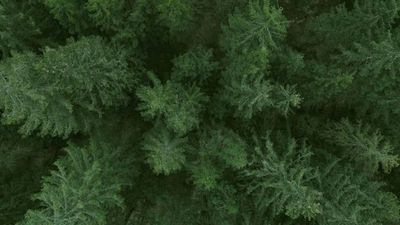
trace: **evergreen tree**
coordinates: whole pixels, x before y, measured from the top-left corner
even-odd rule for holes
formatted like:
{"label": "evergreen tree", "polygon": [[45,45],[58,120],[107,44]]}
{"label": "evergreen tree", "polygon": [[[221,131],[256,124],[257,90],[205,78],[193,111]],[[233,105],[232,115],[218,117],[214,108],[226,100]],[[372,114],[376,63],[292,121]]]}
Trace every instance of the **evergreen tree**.
{"label": "evergreen tree", "polygon": [[55,163],[57,170],[52,172],[50,176],[46,177],[43,184],[42,191],[34,197],[41,202],[41,206],[35,210],[28,211],[25,219],[22,224],[50,224],[54,225],[81,224],[106,224],[107,210],[109,207],[122,206],[123,201],[119,195],[122,185],[127,185],[124,176],[129,168],[121,162],[118,168],[111,166],[112,161],[121,159],[118,150],[110,151],[110,147],[100,143],[91,142],[87,148],[69,147],[68,154],[65,158],[59,160]]}
{"label": "evergreen tree", "polygon": [[393,155],[393,148],[390,143],[384,140],[384,138],[379,131],[372,132],[370,127],[360,124],[354,125],[350,124],[348,120],[346,120],[334,125],[327,133],[327,135],[332,142],[337,145],[344,148],[345,150],[342,157],[353,161],[361,167],[370,172],[377,172],[380,167],[382,168],[384,172],[389,173],[391,170],[399,165],[399,159],[397,155]]}
{"label": "evergreen tree", "polygon": [[0,0],[0,224],[45,225],[286,225],[398,225],[400,221],[399,117],[400,1],[394,0],[156,0]]}
{"label": "evergreen tree", "polygon": [[198,126],[199,122],[199,118],[202,106],[208,99],[201,91],[198,87],[194,86],[184,87],[180,83],[167,81],[167,84],[162,84],[161,81],[156,78],[154,74],[149,73],[149,76],[155,87],[142,86],[137,91],[137,95],[142,102],[139,106],[139,110],[141,110],[143,116],[153,118],[162,117],[168,128],[169,128],[180,134],[184,134]]}
{"label": "evergreen tree", "polygon": [[47,49],[42,57],[29,53],[16,55],[1,64],[1,84],[4,88],[1,91],[0,107],[4,109],[3,122],[7,124],[22,124],[20,131],[27,135],[38,129],[42,135],[67,136],[71,133],[89,130],[96,117],[100,117],[107,108],[124,103],[127,99],[126,91],[131,88],[134,80],[131,74],[127,70],[127,64],[121,54],[104,44],[100,38],[85,38],[58,49]]}
{"label": "evergreen tree", "polygon": [[162,173],[167,175],[178,170],[182,167],[185,162],[185,151],[187,151],[188,146],[186,138],[175,137],[165,127],[154,127],[150,134],[147,134],[144,138],[143,149],[148,152],[147,155],[147,162],[153,169],[156,174]]}
{"label": "evergreen tree", "polygon": [[284,156],[279,156],[268,136],[265,145],[265,153],[258,147],[255,148],[256,154],[250,168],[244,171],[245,178],[249,179],[247,192],[254,195],[256,205],[259,210],[264,210],[268,209],[272,210],[272,215],[275,216],[283,212],[288,216],[295,219],[301,216],[309,220],[315,218],[318,214],[322,213],[321,201],[322,196],[321,192],[312,187],[312,181],[318,179],[318,174],[316,170],[312,168],[309,164],[311,153],[307,146],[302,146],[300,150],[296,150],[296,144],[294,140],[289,140],[287,148],[284,152]]}
{"label": "evergreen tree", "polygon": [[[5,58],[10,56],[11,52],[18,51],[18,52],[30,50],[31,51],[36,50],[44,45],[53,45],[58,42],[57,38],[63,37],[65,32],[59,29],[60,28],[53,17],[52,18],[49,12],[44,6],[42,1],[35,0],[25,1],[1,0],[0,5],[0,57]],[[51,37],[46,35],[47,31],[52,33]]]}
{"label": "evergreen tree", "polygon": [[324,170],[321,179],[321,188],[326,191],[324,198],[323,213],[319,216],[317,220],[319,224],[341,224],[345,225],[350,224],[395,224],[399,219],[399,207],[397,197],[392,194],[382,190],[383,183],[369,180],[369,178],[362,174],[356,175],[353,170],[345,166],[339,169],[337,165]]}

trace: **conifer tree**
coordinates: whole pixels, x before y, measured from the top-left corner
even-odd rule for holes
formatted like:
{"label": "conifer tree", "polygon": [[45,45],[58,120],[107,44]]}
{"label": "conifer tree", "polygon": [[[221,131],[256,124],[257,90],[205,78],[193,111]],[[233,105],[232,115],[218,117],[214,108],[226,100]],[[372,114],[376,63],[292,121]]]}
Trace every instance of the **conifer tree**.
{"label": "conifer tree", "polygon": [[255,148],[256,154],[250,168],[244,171],[244,176],[249,179],[247,192],[254,195],[255,201],[259,210],[265,210],[271,208],[273,217],[283,212],[288,216],[295,219],[301,216],[309,220],[315,218],[318,214],[322,213],[321,201],[322,196],[321,192],[312,187],[312,181],[318,179],[318,172],[310,166],[309,163],[311,152],[306,146],[302,146],[299,152],[296,151],[296,144],[294,140],[289,140],[287,148],[282,157],[275,151],[271,140],[267,137],[265,145],[265,152],[258,147]]}
{"label": "conifer tree", "polygon": [[1,85],[5,88],[1,90],[0,106],[4,109],[3,122],[7,124],[22,124],[20,131],[27,135],[38,129],[42,135],[67,136],[71,133],[89,130],[96,117],[100,117],[107,108],[122,104],[127,100],[126,91],[132,87],[133,77],[127,70],[127,64],[121,54],[106,45],[100,38],[92,37],[73,42],[56,50],[52,49],[46,50],[42,58],[31,53],[18,54],[1,64]]}
{"label": "conifer tree", "polygon": [[0,165],[0,222],[2,224],[14,224],[22,219],[26,211],[31,208],[36,206],[35,202],[31,200],[32,195],[40,190],[40,185],[41,177],[46,174],[49,165],[52,161],[55,155],[53,149],[55,145],[46,141],[31,137],[22,139],[15,130],[15,127],[8,127],[0,126],[0,158],[2,159]]}
{"label": "conifer tree", "polygon": [[[238,13],[232,15],[229,20],[229,26],[224,27],[223,32],[222,47],[227,51],[229,63],[223,73],[223,78],[222,83],[224,91],[221,95],[229,105],[233,105],[237,110],[239,115],[246,118],[251,118],[253,114],[264,110],[270,108],[280,109],[283,114],[287,114],[290,107],[297,107],[300,103],[300,97],[291,88],[286,89],[278,84],[274,84],[265,76],[268,73],[269,59],[281,40],[285,37],[287,22],[280,10],[272,6],[269,1],[249,1],[248,12],[242,14]],[[276,99],[279,95],[285,98]]]}
{"label": "conifer tree", "polygon": [[382,190],[383,183],[375,181],[368,181],[368,177],[362,174],[356,175],[353,170],[345,166],[341,168],[337,165],[330,166],[322,173],[321,182],[321,188],[325,190],[324,201],[323,207],[324,211],[317,219],[319,224],[341,224],[345,225],[350,224],[395,224],[399,219],[399,214],[400,210],[397,197],[392,194]]}
{"label": "conifer tree", "polygon": [[[49,11],[46,9],[41,1],[34,0],[30,1],[22,1],[2,0],[0,3],[0,51],[1,55],[0,57],[5,58],[10,56],[11,52],[18,51],[32,51],[44,45],[53,45],[58,42],[56,38],[62,37],[64,32],[61,30],[56,30],[60,27],[55,23],[55,19],[51,17]],[[52,37],[47,36],[45,32],[52,32]]]}
{"label": "conifer tree", "polygon": [[112,162],[121,158],[118,150],[110,151],[109,146],[99,143],[91,142],[87,148],[81,148],[73,146],[69,147],[68,154],[65,158],[59,160],[55,163],[57,170],[52,172],[50,176],[46,177],[43,184],[42,191],[34,197],[41,202],[41,206],[35,210],[28,211],[25,219],[22,224],[30,225],[39,224],[65,225],[70,224],[106,224],[107,210],[109,207],[122,206],[123,201],[119,195],[122,185],[126,185],[125,176],[127,167],[122,164],[117,168],[111,166]]}
{"label": "conifer tree", "polygon": [[153,83],[154,87],[144,86],[140,87],[137,91],[137,95],[142,102],[139,105],[139,110],[141,110],[143,116],[150,118],[155,118],[162,117],[167,127],[180,134],[184,134],[198,126],[201,109],[202,104],[208,100],[208,99],[201,91],[198,87],[194,86],[184,87],[180,83],[168,81],[164,85],[153,73],[149,73],[149,77]]}
{"label": "conifer tree", "polygon": [[78,1],[50,0],[45,0],[44,3],[49,9],[53,15],[69,32],[74,33],[85,31],[90,26],[87,13],[84,9],[85,1]]}
{"label": "conifer tree", "polygon": [[217,70],[218,66],[217,62],[213,61],[213,54],[211,50],[201,47],[197,47],[178,57],[174,58],[173,63],[174,64],[173,69],[171,76],[171,80],[178,82],[182,82],[191,84],[195,83],[202,84]]}
{"label": "conifer tree", "polygon": [[193,24],[194,20],[194,14],[193,1],[175,0],[162,0],[155,4],[158,10],[160,15],[160,21],[165,24],[173,35],[179,35],[179,33],[191,28]]}
{"label": "conifer tree", "polygon": [[371,172],[377,172],[379,168],[382,168],[384,172],[389,173],[391,170],[399,165],[399,159],[397,155],[393,155],[393,148],[389,142],[385,141],[380,131],[372,132],[370,127],[364,126],[360,123],[356,125],[351,125],[347,119],[335,125],[326,133],[328,133],[328,138],[335,144],[346,149],[342,157],[353,161],[361,167]]}
{"label": "conifer tree", "polygon": [[228,51],[239,51],[243,49],[266,48],[276,47],[279,41],[283,39],[286,33],[287,26],[287,22],[281,10],[272,6],[269,0],[264,0],[260,1],[254,0],[250,0],[246,11],[244,12],[237,11],[229,17],[229,24],[223,28],[224,38],[222,42],[223,47]]}
{"label": "conifer tree", "polygon": [[189,147],[186,138],[178,137],[180,136],[175,137],[174,134],[169,131],[164,127],[157,126],[159,127],[154,127],[150,134],[145,135],[144,139],[143,148],[147,152],[147,162],[153,169],[156,174],[162,173],[167,175],[178,170],[182,167],[185,162],[185,152]]}
{"label": "conifer tree", "polygon": [[399,93],[399,58],[400,0],[297,0],[0,0],[0,224],[9,225],[216,225],[398,225],[400,221],[399,132],[400,128]]}

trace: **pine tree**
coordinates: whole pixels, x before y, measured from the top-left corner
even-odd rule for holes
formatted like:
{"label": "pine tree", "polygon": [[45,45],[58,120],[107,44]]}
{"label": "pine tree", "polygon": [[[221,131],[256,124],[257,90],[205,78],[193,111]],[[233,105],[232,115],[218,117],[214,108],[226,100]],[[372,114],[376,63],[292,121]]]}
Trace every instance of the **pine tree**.
{"label": "pine tree", "polygon": [[354,171],[348,167],[336,165],[333,164],[323,171],[321,179],[321,188],[325,191],[323,205],[324,212],[317,218],[318,224],[322,224],[326,225],[335,224],[345,225],[352,224],[395,224],[399,219],[399,203],[396,197],[391,193],[386,192],[382,190],[383,183],[372,181],[368,181],[368,177],[361,174],[356,175]]}
{"label": "pine tree", "polygon": [[[247,119],[252,118],[255,113],[262,111],[268,108],[279,108],[283,114],[287,115],[289,108],[298,106],[300,103],[300,97],[289,87],[288,89],[283,87],[278,84],[273,84],[267,78],[269,66],[269,59],[278,45],[285,37],[287,26],[287,22],[281,11],[270,4],[269,1],[250,1],[248,12],[242,14],[238,12],[232,15],[229,20],[229,26],[223,27],[223,37],[221,43],[228,55],[228,64],[225,71],[222,73],[223,78],[221,82],[224,88],[222,93],[220,94],[227,103],[237,108],[237,114]],[[281,97],[278,101],[277,96]]]}
{"label": "pine tree", "polygon": [[[339,5],[329,12],[321,14],[312,20],[311,21],[308,26],[314,36],[310,38],[312,40],[332,44],[334,49],[341,46],[349,47],[355,42],[363,42],[383,35],[389,27],[389,30],[398,17],[400,8],[399,9],[400,3],[396,0],[372,1],[371,0],[361,1],[356,0],[351,7],[347,7],[344,3]],[[320,49],[325,49],[322,45]]]}
{"label": "pine tree", "polygon": [[221,94],[221,99],[236,108],[237,115],[249,119],[253,117],[256,113],[270,109],[277,109],[281,114],[286,115],[289,113],[292,108],[298,107],[301,102],[301,98],[295,90],[290,86],[284,86],[277,84],[273,84],[271,81],[267,80],[265,74],[267,70],[267,61],[268,57],[266,49],[263,49],[236,56],[232,62],[222,74],[223,78],[221,82],[224,88]]}
{"label": "pine tree", "polygon": [[14,224],[22,219],[27,210],[36,206],[35,202],[31,200],[31,195],[40,190],[40,181],[42,176],[46,174],[49,165],[52,161],[54,157],[54,151],[50,150],[54,148],[54,145],[38,138],[22,138],[16,131],[14,127],[6,127],[0,126],[0,156],[1,160],[0,165],[0,223],[5,225]]}
{"label": "pine tree", "polygon": [[53,16],[58,20],[61,25],[71,33],[77,33],[84,32],[92,26],[92,22],[89,17],[88,13],[85,9],[85,5],[86,1],[81,1],[75,0],[71,1],[59,0],[43,0],[44,4],[48,7]]}
{"label": "pine tree", "polygon": [[215,157],[219,160],[223,161],[225,165],[235,169],[240,169],[246,166],[247,162],[247,145],[245,141],[237,134],[233,131],[229,129],[225,128],[212,128],[214,129],[207,130],[206,134],[203,134],[199,141],[201,158],[206,158]]}
{"label": "pine tree", "polygon": [[398,155],[393,154],[393,148],[389,142],[385,140],[382,134],[378,131],[373,132],[369,126],[364,126],[360,123],[353,125],[348,120],[344,120],[339,123],[333,125],[327,132],[327,136],[331,142],[343,148],[344,148],[343,157],[355,162],[359,167],[371,172],[378,172],[379,168],[382,168],[384,172],[389,173],[391,170],[399,165],[399,159]]}
{"label": "pine tree", "polygon": [[201,84],[205,82],[209,78],[210,78],[218,67],[217,62],[213,61],[213,54],[211,50],[204,48],[200,46],[190,50],[186,53],[180,56],[176,57],[173,61],[174,67],[173,65],[173,70],[171,76],[171,80],[178,82],[182,82],[197,83]]}
{"label": "pine tree", "polygon": [[[355,43],[353,49],[344,50],[340,58],[342,63],[351,71],[357,75],[357,79],[353,82],[362,83],[369,88],[368,89],[364,88],[358,92],[364,97],[365,107],[372,108],[373,102],[379,102],[380,107],[376,114],[387,116],[387,114],[394,113],[398,114],[400,112],[394,108],[398,101],[396,96],[398,95],[397,85],[398,81],[396,77],[398,73],[396,66],[399,56],[399,47],[396,43],[398,38],[398,34],[393,35],[389,35],[386,39],[379,42],[373,41],[367,44]],[[370,82],[373,78],[374,82]],[[383,99],[379,101],[376,99]],[[376,85],[377,81],[379,85]]]}
{"label": "pine tree", "polygon": [[287,22],[282,13],[281,9],[278,9],[272,6],[269,0],[264,0],[260,1],[256,0],[250,0],[248,6],[248,10],[244,12],[237,11],[229,17],[228,26],[224,26],[223,29],[224,36],[221,42],[224,49],[230,52],[241,51],[242,49],[267,48],[276,47],[280,41],[284,38],[287,27]]}
{"label": "pine tree", "polygon": [[[373,41],[369,44],[365,46],[361,44],[355,43],[354,50],[346,50],[343,52],[342,59],[344,63],[358,70],[359,75],[363,77],[368,76],[376,76],[381,75],[384,73],[388,74],[389,77],[393,77],[398,72],[395,66],[398,62],[400,54],[399,47],[397,43],[398,38],[396,33],[396,36],[388,35],[388,38],[378,43]],[[391,82],[396,82],[396,80],[392,78]]]}
{"label": "pine tree", "polygon": [[106,30],[110,30],[113,31],[118,30],[124,21],[125,12],[123,7],[128,7],[124,0],[114,0],[110,1],[98,0],[87,0],[85,7],[88,12],[89,12],[89,16],[95,24],[101,27]]}
{"label": "pine tree", "polygon": [[[341,104],[355,101],[353,99],[359,97],[352,92],[356,77],[354,72],[348,71],[344,71],[343,69],[333,66],[319,63],[315,61],[311,61],[307,63],[307,67],[303,70],[308,74],[306,78],[309,82],[305,85],[300,85],[302,86],[298,88],[304,90],[300,93],[305,99],[309,100],[303,103],[314,106],[334,102]],[[313,92],[306,91],[308,88],[312,88]]]}
{"label": "pine tree", "polygon": [[232,63],[223,74],[223,78],[222,82],[224,89],[223,97],[225,101],[237,108],[238,114],[250,119],[253,115],[253,114],[262,110],[268,107],[272,107],[274,103],[272,98],[273,86],[269,81],[265,80],[263,72],[266,70],[267,62],[267,54],[265,49],[253,52],[235,57]]}
{"label": "pine tree", "polygon": [[221,177],[222,175],[220,170],[213,165],[213,163],[209,160],[203,159],[205,160],[201,160],[192,167],[192,175],[193,183],[199,188],[207,190],[215,189],[218,185],[218,181]]}
{"label": "pine tree", "polygon": [[[142,0],[137,0],[132,8],[131,12],[125,18],[124,22],[120,22],[119,19],[116,21],[108,21],[113,19],[111,16],[106,17],[107,27],[114,26],[118,25],[118,31],[112,38],[112,42],[126,50],[126,54],[127,54],[135,59],[141,58],[145,58],[147,52],[143,50],[144,46],[140,46],[140,44],[144,44],[143,41],[150,29],[149,24],[149,18],[152,12],[152,6],[150,1]],[[105,12],[99,11],[99,18]],[[112,8],[107,10],[113,10]]]}
{"label": "pine tree", "polygon": [[106,224],[107,211],[111,207],[120,207],[124,204],[119,194],[123,185],[127,184],[124,176],[128,167],[124,167],[122,162],[118,168],[112,166],[113,161],[122,159],[119,151],[111,151],[110,147],[101,143],[91,142],[89,146],[85,148],[81,148],[74,146],[70,146],[67,151],[68,155],[64,158],[58,160],[55,164],[58,170],[52,171],[51,175],[44,179],[42,190],[35,198],[41,202],[41,207],[35,210],[28,211],[22,224],[30,225],[43,224],[61,225],[78,224]]}
{"label": "pine tree", "polygon": [[238,171],[244,168],[248,163],[248,146],[245,140],[238,134],[228,128],[220,126],[213,127],[209,127],[201,131],[198,135],[196,143],[192,145],[192,149],[197,149],[197,151],[192,150],[190,153],[195,154],[196,156],[195,160],[191,162],[190,169],[193,183],[198,189],[205,190],[214,190],[219,187],[219,183],[223,177],[224,173],[228,173],[231,171]]}
{"label": "pine tree", "polygon": [[64,136],[81,131],[87,131],[92,125],[94,119],[101,116],[108,107],[121,105],[127,100],[126,91],[131,88],[134,80],[131,73],[127,72],[127,65],[123,57],[116,51],[109,47],[99,38],[85,38],[67,45],[56,50],[48,48],[42,57],[29,53],[16,55],[1,64],[1,86],[5,87],[1,91],[0,106],[4,109],[3,122],[7,124],[22,124],[20,131],[24,134],[29,134],[38,129],[41,135]]}
{"label": "pine tree", "polygon": [[147,153],[147,162],[151,167],[155,173],[168,175],[182,168],[186,160],[185,153],[189,148],[186,138],[177,136],[175,135],[166,128],[161,126],[157,126],[152,129],[149,133],[145,135],[143,142],[143,148]]}
{"label": "pine tree", "polygon": [[208,99],[201,91],[198,87],[194,86],[184,87],[180,83],[168,81],[164,84],[153,74],[149,72],[149,77],[153,83],[154,87],[145,86],[139,87],[137,91],[137,95],[142,102],[139,105],[139,109],[144,117],[155,118],[162,117],[167,127],[180,134],[184,134],[199,126],[199,119],[202,108],[202,106]]}
{"label": "pine tree", "polygon": [[[11,52],[19,51],[35,50],[41,46],[53,44],[58,41],[55,39],[63,35],[63,31],[57,30],[59,28],[53,19],[43,5],[41,1],[22,1],[2,0],[0,3],[0,50],[1,58],[5,58],[10,56]],[[52,37],[49,37],[44,33],[52,31]]]}
{"label": "pine tree", "polygon": [[194,20],[194,14],[193,1],[175,0],[161,0],[156,3],[156,8],[158,9],[160,22],[165,24],[169,29],[172,35],[177,36],[182,35],[182,33],[190,29],[193,24]]}
{"label": "pine tree", "polygon": [[247,187],[247,192],[253,195],[258,208],[261,210],[271,209],[273,217],[283,212],[290,217],[295,219],[301,216],[309,220],[315,218],[318,214],[322,213],[321,201],[322,193],[312,186],[312,181],[318,179],[318,174],[316,170],[312,168],[309,164],[311,153],[309,148],[303,145],[299,151],[294,140],[289,140],[286,152],[281,156],[275,151],[271,140],[267,138],[263,151],[260,147],[256,147],[255,152],[255,156],[249,168],[244,171],[244,177],[249,180]]}
{"label": "pine tree", "polygon": [[400,0],[297,0],[72,0],[0,0],[0,224],[41,225],[267,225],[397,225],[400,221],[399,131],[400,125],[398,79],[400,12]]}

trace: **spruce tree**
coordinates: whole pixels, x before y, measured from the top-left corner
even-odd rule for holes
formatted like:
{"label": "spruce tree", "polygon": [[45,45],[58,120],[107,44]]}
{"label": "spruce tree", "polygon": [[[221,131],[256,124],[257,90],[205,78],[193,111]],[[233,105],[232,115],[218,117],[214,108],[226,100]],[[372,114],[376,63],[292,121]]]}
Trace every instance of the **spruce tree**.
{"label": "spruce tree", "polygon": [[2,88],[1,93],[0,106],[3,110],[3,122],[7,124],[22,124],[20,132],[26,135],[31,134],[34,130],[39,130],[41,135],[61,136],[66,137],[71,133],[89,130],[96,117],[99,118],[108,107],[122,105],[127,99],[126,93],[132,86],[134,79],[128,69],[127,64],[121,53],[109,47],[98,37],[89,37],[69,44],[58,49],[47,49],[41,58],[32,53],[18,54],[5,61],[1,64]]}
{"label": "spruce tree", "polygon": [[400,0],[297,0],[0,0],[0,224],[39,225],[336,225],[396,225],[400,223],[399,120],[400,4]]}

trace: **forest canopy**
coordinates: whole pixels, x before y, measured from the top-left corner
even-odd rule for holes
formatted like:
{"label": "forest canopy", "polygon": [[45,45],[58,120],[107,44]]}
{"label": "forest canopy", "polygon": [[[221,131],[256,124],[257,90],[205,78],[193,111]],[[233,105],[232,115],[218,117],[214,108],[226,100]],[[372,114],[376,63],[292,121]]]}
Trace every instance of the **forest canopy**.
{"label": "forest canopy", "polygon": [[0,225],[17,225],[399,225],[400,219],[400,0],[74,0],[0,0]]}

